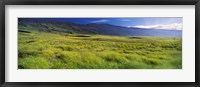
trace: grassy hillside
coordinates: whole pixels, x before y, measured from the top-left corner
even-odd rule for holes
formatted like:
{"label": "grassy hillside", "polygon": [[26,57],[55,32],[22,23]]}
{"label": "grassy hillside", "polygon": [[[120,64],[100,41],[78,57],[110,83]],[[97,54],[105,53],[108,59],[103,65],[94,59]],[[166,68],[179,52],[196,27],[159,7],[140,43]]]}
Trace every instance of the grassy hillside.
{"label": "grassy hillside", "polygon": [[139,37],[128,37],[116,36],[94,35],[73,34],[59,33],[52,33],[42,32],[30,30],[20,30],[18,33],[18,68],[21,69],[182,69],[182,39],[166,38],[161,38]]}
{"label": "grassy hillside", "polygon": [[148,36],[153,37],[176,38],[182,38],[182,31],[180,30],[173,30],[155,29],[135,28],[126,27],[122,26],[118,26],[109,24],[99,24],[97,23],[81,24],[69,22],[59,21],[51,20],[28,18],[19,18],[18,24],[18,28],[21,29],[35,30],[39,31],[50,32],[59,32],[73,34],[93,34],[106,35],[123,36]]}

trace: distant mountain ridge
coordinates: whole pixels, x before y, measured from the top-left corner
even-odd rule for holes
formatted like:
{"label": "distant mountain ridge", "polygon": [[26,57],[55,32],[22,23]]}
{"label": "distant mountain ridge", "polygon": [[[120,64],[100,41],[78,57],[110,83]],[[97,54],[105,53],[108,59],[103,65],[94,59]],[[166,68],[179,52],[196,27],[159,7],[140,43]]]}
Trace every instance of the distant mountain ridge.
{"label": "distant mountain ridge", "polygon": [[52,20],[43,19],[37,20],[33,18],[19,18],[18,21],[18,26],[19,30],[23,29],[27,29],[43,31],[50,32],[63,32],[73,34],[73,33],[84,34],[93,34],[108,35],[125,36],[148,36],[166,38],[182,38],[182,31],[180,30],[171,30],[147,29],[135,28],[131,28],[119,26],[108,24],[98,24],[94,23],[88,24],[80,24],[69,22],[62,21]]}

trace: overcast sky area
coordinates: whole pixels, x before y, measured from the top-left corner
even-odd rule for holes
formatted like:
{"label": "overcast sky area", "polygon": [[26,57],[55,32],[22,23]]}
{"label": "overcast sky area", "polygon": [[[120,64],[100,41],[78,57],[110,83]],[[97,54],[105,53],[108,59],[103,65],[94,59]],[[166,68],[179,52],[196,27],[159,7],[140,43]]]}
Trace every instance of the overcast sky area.
{"label": "overcast sky area", "polygon": [[144,18],[46,18],[52,20],[56,20],[70,22],[81,24],[97,23],[100,24],[110,24],[120,26],[128,27],[132,27],[148,29],[158,29],[175,30],[182,30],[182,17],[158,17],[146,18],[142,17]]}

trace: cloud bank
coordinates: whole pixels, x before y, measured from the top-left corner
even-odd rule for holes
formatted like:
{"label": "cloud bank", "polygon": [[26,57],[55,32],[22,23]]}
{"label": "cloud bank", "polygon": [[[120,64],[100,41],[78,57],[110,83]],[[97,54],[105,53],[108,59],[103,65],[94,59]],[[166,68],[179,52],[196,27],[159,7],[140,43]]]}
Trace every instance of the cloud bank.
{"label": "cloud bank", "polygon": [[174,23],[172,24],[164,24],[150,25],[141,25],[131,26],[127,26],[130,27],[142,28],[149,29],[160,29],[173,30],[182,30],[182,23]]}
{"label": "cloud bank", "polygon": [[109,22],[110,20],[103,19],[101,20],[92,21],[91,23],[100,23]]}

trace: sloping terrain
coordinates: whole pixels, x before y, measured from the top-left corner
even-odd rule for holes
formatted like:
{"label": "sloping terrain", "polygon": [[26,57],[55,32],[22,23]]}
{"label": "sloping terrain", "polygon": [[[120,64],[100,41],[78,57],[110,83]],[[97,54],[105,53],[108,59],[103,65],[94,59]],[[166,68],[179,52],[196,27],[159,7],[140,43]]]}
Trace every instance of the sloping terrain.
{"label": "sloping terrain", "polygon": [[182,31],[180,30],[169,30],[153,29],[149,29],[131,28],[125,27],[113,25],[107,24],[97,24],[93,23],[89,24],[78,24],[69,22],[52,20],[43,19],[31,18],[33,19],[27,18],[20,18],[18,19],[19,25],[19,30],[27,29],[32,30],[36,30],[50,32],[63,32],[73,34],[93,34],[106,35],[123,36],[148,36],[166,38],[182,38]]}

